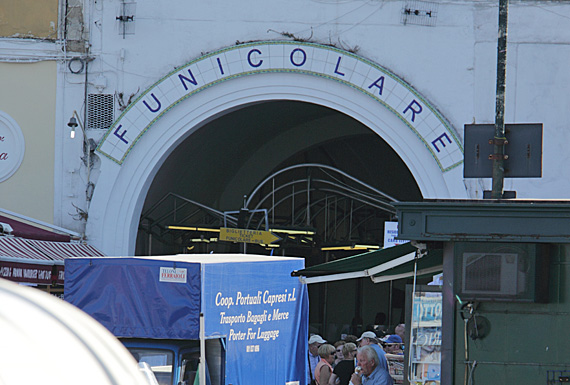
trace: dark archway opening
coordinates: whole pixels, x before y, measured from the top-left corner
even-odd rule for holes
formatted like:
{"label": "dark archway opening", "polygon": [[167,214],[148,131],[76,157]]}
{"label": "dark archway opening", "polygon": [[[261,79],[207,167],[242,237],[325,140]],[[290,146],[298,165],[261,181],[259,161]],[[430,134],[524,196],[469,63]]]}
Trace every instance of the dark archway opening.
{"label": "dark archway opening", "polygon": [[[239,252],[244,250],[244,245],[219,241],[217,229],[224,227],[270,229],[307,230],[307,234],[282,233],[282,240],[271,246],[251,244],[245,246],[247,253],[282,255],[304,257],[308,266],[363,252],[367,249],[350,248],[356,245],[383,247],[384,222],[394,220],[394,211],[390,209],[390,201],[422,201],[422,196],[413,176],[397,154],[381,137],[359,122],[337,111],[310,103],[291,101],[272,101],[250,105],[227,113],[199,128],[175,149],[162,166],[149,189],[140,222],[136,251],[136,255],[159,255],[163,254]],[[392,308],[391,294],[405,290],[405,281],[374,285],[361,279],[335,283],[310,285],[311,323],[315,330],[332,338],[342,333],[356,331],[352,321],[361,318],[358,328],[365,328],[380,313],[388,314],[388,325],[396,325],[403,317],[403,309]],[[245,207],[262,211],[240,216],[239,211]],[[192,227],[197,230],[172,229],[168,226]],[[324,250],[335,245],[348,247]]]}

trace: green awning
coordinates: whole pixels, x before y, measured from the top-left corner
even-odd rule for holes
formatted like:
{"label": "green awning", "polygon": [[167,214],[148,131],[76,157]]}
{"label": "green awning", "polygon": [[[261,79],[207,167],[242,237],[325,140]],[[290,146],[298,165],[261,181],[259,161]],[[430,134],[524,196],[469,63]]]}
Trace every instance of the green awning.
{"label": "green awning", "polygon": [[400,245],[357,255],[305,268],[291,273],[292,276],[298,276],[306,283],[326,282],[347,279],[368,277],[376,283],[414,276],[414,270],[417,276],[440,273],[442,269],[442,250],[434,249],[420,255],[416,262],[416,254],[417,248],[410,243]]}

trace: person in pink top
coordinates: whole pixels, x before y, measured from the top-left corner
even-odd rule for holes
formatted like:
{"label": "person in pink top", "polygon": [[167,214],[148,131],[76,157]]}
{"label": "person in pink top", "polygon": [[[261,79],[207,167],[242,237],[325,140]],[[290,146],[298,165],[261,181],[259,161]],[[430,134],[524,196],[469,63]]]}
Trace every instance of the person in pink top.
{"label": "person in pink top", "polygon": [[324,344],[319,347],[318,352],[321,359],[315,368],[314,377],[316,381],[317,385],[327,385],[333,370],[332,365],[335,360],[335,352],[336,350],[334,346],[330,344]]}

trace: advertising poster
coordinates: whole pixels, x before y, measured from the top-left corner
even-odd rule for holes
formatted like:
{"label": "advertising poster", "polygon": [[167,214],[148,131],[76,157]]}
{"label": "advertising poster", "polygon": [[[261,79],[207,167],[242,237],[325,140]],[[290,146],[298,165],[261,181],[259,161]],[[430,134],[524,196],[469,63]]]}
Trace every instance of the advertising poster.
{"label": "advertising poster", "polygon": [[442,294],[439,292],[415,292],[413,298],[411,321],[410,329],[409,376],[410,383],[416,385],[422,384],[431,385],[440,385],[441,379],[441,348],[442,326]]}

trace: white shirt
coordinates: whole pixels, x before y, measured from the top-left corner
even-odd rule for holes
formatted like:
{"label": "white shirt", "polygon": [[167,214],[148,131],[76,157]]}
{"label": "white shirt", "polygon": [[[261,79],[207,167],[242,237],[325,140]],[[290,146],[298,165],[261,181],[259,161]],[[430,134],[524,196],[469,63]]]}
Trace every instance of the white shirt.
{"label": "white shirt", "polygon": [[314,371],[317,365],[320,360],[320,356],[314,356],[310,351],[309,353],[309,362],[310,364],[308,369],[311,373],[307,373],[307,384],[310,384],[312,379],[314,379]]}

